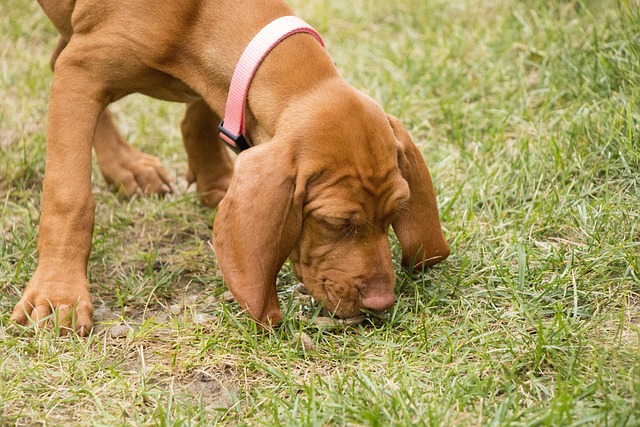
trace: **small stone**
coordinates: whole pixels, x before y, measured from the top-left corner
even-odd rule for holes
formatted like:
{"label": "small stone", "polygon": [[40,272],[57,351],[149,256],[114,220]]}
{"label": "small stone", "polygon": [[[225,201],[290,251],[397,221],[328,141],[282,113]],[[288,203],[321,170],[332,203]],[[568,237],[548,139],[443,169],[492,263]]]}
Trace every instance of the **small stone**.
{"label": "small stone", "polygon": [[95,324],[104,321],[112,321],[117,319],[119,313],[117,314],[112,310],[103,304],[95,306],[93,314]]}
{"label": "small stone", "polygon": [[360,316],[356,316],[349,318],[342,319],[342,323],[346,325],[356,325],[361,323],[366,319],[366,315],[358,315]]}
{"label": "small stone", "polygon": [[317,326],[325,328],[338,328],[348,326],[356,325],[363,322],[366,318],[365,315],[361,315],[353,317],[344,319],[329,317],[318,316],[314,319],[313,323]]}
{"label": "small stone", "polygon": [[294,287],[294,293],[300,294],[303,295],[309,295],[309,294],[308,290],[304,284],[301,283]]}
{"label": "small stone", "polygon": [[149,318],[153,320],[153,321],[159,324],[161,324],[165,323],[169,320],[169,316],[167,312],[162,311]]}
{"label": "small stone", "polygon": [[313,302],[312,298],[304,284],[301,283],[293,288],[292,294],[298,304],[302,305],[311,306]]}
{"label": "small stone", "polygon": [[208,294],[202,301],[203,305],[205,306],[209,306],[215,304],[219,302],[219,300],[215,295],[211,294]]}
{"label": "small stone", "polygon": [[196,304],[200,298],[200,296],[196,294],[192,294],[194,295],[188,295],[184,297],[185,304],[190,306]]}
{"label": "small stone", "polygon": [[194,323],[201,325],[208,323],[209,323],[213,320],[213,316],[203,313],[197,313],[194,319]]}
{"label": "small stone", "polygon": [[170,313],[173,315],[177,315],[181,314],[182,310],[182,306],[179,304],[172,304],[169,308]]}
{"label": "small stone", "polygon": [[335,319],[328,317],[324,317],[318,316],[313,320],[313,324],[320,327],[331,328],[339,326],[338,321]]}
{"label": "small stone", "polygon": [[222,295],[221,300],[225,302],[231,302],[235,301],[235,299],[231,291],[227,291]]}
{"label": "small stone", "polygon": [[115,325],[111,327],[110,332],[111,337],[114,338],[124,338],[131,329],[130,327],[124,324],[120,323]]}
{"label": "small stone", "polygon": [[316,347],[312,339],[305,333],[298,332],[293,335],[293,339],[294,345],[299,347],[308,352],[315,351]]}

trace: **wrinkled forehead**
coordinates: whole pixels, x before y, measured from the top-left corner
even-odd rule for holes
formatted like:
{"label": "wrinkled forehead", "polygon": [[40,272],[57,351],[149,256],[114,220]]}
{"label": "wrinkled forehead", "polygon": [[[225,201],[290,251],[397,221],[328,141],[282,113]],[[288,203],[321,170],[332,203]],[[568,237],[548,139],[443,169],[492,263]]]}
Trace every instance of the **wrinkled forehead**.
{"label": "wrinkled forehead", "polygon": [[316,213],[323,215],[342,217],[350,217],[362,215],[370,220],[387,215],[396,208],[399,203],[407,202],[409,195],[408,185],[395,166],[385,169],[353,166],[351,170],[341,170],[330,168],[326,170],[308,185],[305,203],[305,214]]}
{"label": "wrinkled forehead", "polygon": [[329,102],[318,103],[299,121],[303,132],[297,134],[299,145],[299,164],[304,170],[302,175],[306,177],[306,211],[313,211],[330,205],[333,210],[354,211],[359,209],[371,210],[383,201],[390,198],[408,198],[408,188],[400,172],[398,162],[398,143],[385,111],[372,100],[352,90],[340,93]]}

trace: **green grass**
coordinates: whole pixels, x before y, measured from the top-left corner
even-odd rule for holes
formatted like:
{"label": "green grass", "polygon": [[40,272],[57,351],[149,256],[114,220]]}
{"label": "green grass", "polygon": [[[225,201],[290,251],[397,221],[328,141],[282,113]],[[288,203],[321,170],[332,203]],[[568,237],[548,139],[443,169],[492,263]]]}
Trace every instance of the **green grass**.
{"label": "green grass", "polygon": [[[120,127],[134,145],[161,158],[178,181],[179,192],[167,198],[122,200],[109,191],[95,168],[94,189],[98,204],[93,249],[89,267],[97,324],[89,339],[59,338],[47,330],[12,336],[8,316],[36,265],[36,242],[45,153],[45,121],[51,75],[47,61],[55,43],[55,31],[34,2],[4,0],[0,8],[0,425],[371,425],[640,425],[640,10],[633,0],[444,0],[368,1],[291,0],[294,10],[320,30],[337,65],[347,80],[375,98],[407,125],[424,154],[434,176],[444,227],[454,253],[446,262],[425,273],[411,275],[398,268],[398,303],[386,317],[350,328],[318,328],[303,318],[315,313],[290,291],[295,281],[286,267],[281,276],[281,300],[286,316],[283,325],[271,333],[261,334],[232,304],[218,301],[225,290],[209,243],[214,212],[201,207],[183,179],[187,166],[178,129],[183,107],[134,95],[113,106]],[[294,339],[295,332],[306,332],[317,349],[306,351]],[[121,339],[111,337],[111,326],[122,323],[130,327]]]}

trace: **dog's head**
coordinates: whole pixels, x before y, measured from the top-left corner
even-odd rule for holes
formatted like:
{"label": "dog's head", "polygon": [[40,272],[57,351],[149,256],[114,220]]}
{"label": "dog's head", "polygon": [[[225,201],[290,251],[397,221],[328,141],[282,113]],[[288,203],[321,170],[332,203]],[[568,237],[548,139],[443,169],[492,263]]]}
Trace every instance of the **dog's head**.
{"label": "dog's head", "polygon": [[314,297],[338,317],[355,317],[363,309],[378,311],[388,308],[395,303],[395,276],[388,237],[389,226],[393,227],[403,249],[403,264],[412,267],[435,264],[448,256],[449,248],[441,230],[433,187],[426,164],[404,128],[395,118],[389,116],[371,99],[345,85],[316,92],[296,105],[296,111],[287,112],[288,122],[280,125],[272,141],[250,149],[239,156],[231,185],[219,208],[214,225],[216,255],[226,282],[239,303],[261,324],[277,323],[281,318],[276,292],[276,276],[286,259],[291,258],[295,273]]}

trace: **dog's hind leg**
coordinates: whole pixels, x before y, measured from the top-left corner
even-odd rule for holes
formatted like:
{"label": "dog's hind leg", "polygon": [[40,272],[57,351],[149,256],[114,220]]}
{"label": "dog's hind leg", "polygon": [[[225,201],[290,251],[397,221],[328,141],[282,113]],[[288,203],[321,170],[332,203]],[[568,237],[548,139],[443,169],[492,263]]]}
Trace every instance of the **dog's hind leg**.
{"label": "dog's hind leg", "polygon": [[172,182],[170,176],[157,157],[140,152],[129,144],[121,135],[113,122],[112,116],[108,109],[105,109],[98,122],[93,144],[100,169],[106,182],[117,189],[123,194],[130,196],[139,192],[146,194],[165,194],[172,191]]}
{"label": "dog's hind leg", "polygon": [[196,182],[196,189],[204,204],[215,208],[224,196],[230,183],[233,170],[233,161],[218,134],[217,125],[220,119],[209,107],[204,101],[200,100],[188,104],[181,126],[185,147],[188,157],[189,172],[187,178],[190,183]]}
{"label": "dog's hind leg", "polygon": [[[136,193],[153,194],[165,194],[171,192],[172,183],[170,176],[157,157],[143,153],[131,146],[120,133],[115,125],[111,114],[108,109],[105,109],[98,122],[93,141],[93,145],[101,172],[107,184],[115,188],[126,196],[131,196]],[[51,69],[55,71],[55,64],[60,54],[67,45],[67,39],[61,37],[52,55],[50,63]]]}

